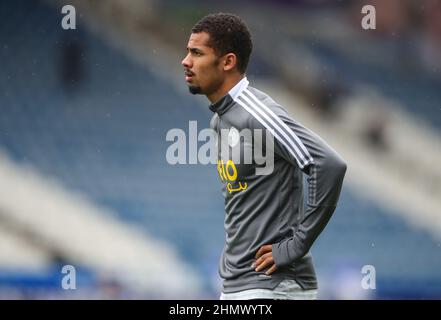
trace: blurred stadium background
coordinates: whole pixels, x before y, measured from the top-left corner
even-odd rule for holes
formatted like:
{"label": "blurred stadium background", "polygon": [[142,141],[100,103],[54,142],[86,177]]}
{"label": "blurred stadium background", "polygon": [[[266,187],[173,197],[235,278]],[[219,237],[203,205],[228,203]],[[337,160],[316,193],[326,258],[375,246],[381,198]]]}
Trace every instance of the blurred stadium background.
{"label": "blurred stadium background", "polygon": [[[349,165],[340,203],[331,221],[312,249],[323,299],[441,299],[441,1],[430,0],[346,1],[279,0],[241,1],[156,1],[152,0],[58,1],[3,0],[0,6],[0,299],[56,299],[73,298],[218,299],[220,285],[216,269],[223,245],[223,201],[215,167],[199,165],[171,166],[166,161],[166,132],[173,128],[188,129],[188,120],[196,120],[200,129],[208,127],[211,114],[206,99],[188,94],[180,64],[192,25],[205,14],[220,11],[236,13],[243,17],[251,29],[255,46],[248,75],[252,82],[286,106],[294,117],[320,134],[341,153]],[[365,4],[375,5],[377,14],[376,30],[363,30],[361,8]],[[61,9],[66,3],[76,7],[76,30],[63,30]],[[62,290],[63,265],[73,265],[76,269],[76,290]],[[376,271],[376,290],[364,290],[361,285],[364,265],[373,265]]]}

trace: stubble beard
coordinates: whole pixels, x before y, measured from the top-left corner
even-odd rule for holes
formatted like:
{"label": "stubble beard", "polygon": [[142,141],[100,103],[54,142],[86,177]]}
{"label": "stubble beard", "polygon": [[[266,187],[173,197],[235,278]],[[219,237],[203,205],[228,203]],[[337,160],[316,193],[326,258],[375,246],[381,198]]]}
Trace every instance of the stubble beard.
{"label": "stubble beard", "polygon": [[191,86],[191,84],[188,88],[190,93],[194,95],[199,94],[203,93],[202,92],[202,90],[200,86]]}

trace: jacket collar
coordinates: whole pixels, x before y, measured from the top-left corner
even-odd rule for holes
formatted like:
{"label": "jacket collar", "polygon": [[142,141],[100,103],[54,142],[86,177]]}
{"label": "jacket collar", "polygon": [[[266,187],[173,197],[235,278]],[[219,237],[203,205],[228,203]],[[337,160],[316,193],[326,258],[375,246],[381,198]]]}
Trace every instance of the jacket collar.
{"label": "jacket collar", "polygon": [[224,114],[234,103],[234,99],[244,91],[247,87],[249,83],[249,82],[246,77],[244,77],[223,97],[214,103],[209,106],[210,110],[217,113],[220,115]]}

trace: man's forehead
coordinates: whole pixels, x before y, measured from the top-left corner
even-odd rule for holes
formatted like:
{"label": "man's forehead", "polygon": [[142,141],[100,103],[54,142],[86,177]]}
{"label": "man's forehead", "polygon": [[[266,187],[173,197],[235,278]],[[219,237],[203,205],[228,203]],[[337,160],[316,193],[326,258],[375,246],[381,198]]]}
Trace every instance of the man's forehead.
{"label": "man's forehead", "polygon": [[202,46],[208,47],[209,39],[209,34],[205,32],[201,32],[197,33],[193,33],[191,34],[188,42],[188,46],[191,47],[204,47]]}

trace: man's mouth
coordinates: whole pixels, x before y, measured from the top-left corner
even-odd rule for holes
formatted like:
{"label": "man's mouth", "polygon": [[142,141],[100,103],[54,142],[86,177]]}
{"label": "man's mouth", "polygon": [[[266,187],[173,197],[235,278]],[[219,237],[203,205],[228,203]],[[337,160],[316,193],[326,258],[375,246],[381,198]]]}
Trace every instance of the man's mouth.
{"label": "man's mouth", "polygon": [[189,71],[185,71],[185,79],[188,83],[189,82],[193,79],[191,78],[195,75],[193,73]]}

